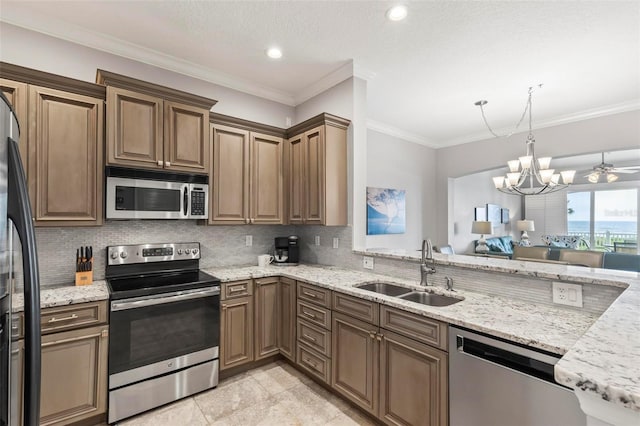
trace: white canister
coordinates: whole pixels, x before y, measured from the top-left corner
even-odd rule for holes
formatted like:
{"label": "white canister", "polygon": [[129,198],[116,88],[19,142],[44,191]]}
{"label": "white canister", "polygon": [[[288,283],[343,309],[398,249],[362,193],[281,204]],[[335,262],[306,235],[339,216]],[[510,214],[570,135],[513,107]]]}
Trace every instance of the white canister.
{"label": "white canister", "polygon": [[272,263],[275,257],[267,254],[264,255],[259,255],[258,258],[258,266],[263,267],[265,267]]}

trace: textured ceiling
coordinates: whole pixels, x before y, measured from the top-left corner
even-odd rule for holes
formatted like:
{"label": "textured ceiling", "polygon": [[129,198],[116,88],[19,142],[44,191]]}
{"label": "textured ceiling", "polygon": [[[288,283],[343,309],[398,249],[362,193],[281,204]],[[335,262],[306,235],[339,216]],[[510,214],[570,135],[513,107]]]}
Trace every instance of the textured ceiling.
{"label": "textured ceiling", "polygon": [[[640,1],[571,1],[529,2],[447,1],[403,2],[410,8],[407,20],[393,23],[385,19],[385,11],[394,3],[385,1],[111,1],[107,2],[25,1],[2,1],[0,20],[71,40],[87,42],[86,34],[100,34],[102,38],[91,38],[95,45],[108,40],[105,51],[122,42],[139,50],[147,62],[176,63],[208,74],[211,81],[293,104],[299,102],[314,84],[353,61],[355,67],[376,73],[368,82],[368,118],[383,127],[398,131],[435,147],[488,137],[474,100],[488,99],[487,116],[492,126],[499,129],[513,126],[523,110],[528,86],[543,82],[546,86],[534,96],[534,126],[558,123],[602,114],[640,108]],[[271,44],[282,47],[285,56],[279,61],[269,60],[263,53]]]}

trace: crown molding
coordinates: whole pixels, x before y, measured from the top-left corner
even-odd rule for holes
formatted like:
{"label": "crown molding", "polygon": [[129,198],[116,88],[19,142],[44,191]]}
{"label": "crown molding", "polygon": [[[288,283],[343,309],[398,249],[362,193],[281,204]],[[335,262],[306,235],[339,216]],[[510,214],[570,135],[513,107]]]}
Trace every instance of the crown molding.
{"label": "crown molding", "polygon": [[[535,122],[535,126],[534,130],[582,121],[621,113],[640,110],[640,99],[636,99],[631,101],[595,108],[557,117],[547,120]],[[477,133],[456,138],[440,142],[437,146],[442,148],[452,146],[483,140],[492,139],[491,135],[486,130],[481,133]],[[514,128],[502,128],[494,131],[498,134],[508,134],[512,132]],[[524,133],[524,130],[516,133]]]}
{"label": "crown molding", "polygon": [[171,71],[239,91],[291,106],[296,106],[294,96],[286,92],[261,85],[218,71],[148,48],[78,26],[47,17],[34,13],[26,13],[21,10],[13,8],[6,8],[0,17],[3,22],[84,46]]}
{"label": "crown molding", "polygon": [[375,78],[376,74],[375,72],[369,69],[357,64],[354,64],[353,71],[353,75],[356,77],[363,79],[367,81],[370,81]]}
{"label": "crown molding", "polygon": [[296,106],[322,93],[347,79],[352,77],[354,74],[353,69],[354,69],[352,60],[348,62],[332,72],[298,92],[294,97],[295,104]]}
{"label": "crown molding", "polygon": [[420,135],[406,131],[391,125],[376,120],[368,119],[367,122],[367,128],[374,131],[398,138],[410,142],[426,146],[432,148],[439,148],[439,145]]}

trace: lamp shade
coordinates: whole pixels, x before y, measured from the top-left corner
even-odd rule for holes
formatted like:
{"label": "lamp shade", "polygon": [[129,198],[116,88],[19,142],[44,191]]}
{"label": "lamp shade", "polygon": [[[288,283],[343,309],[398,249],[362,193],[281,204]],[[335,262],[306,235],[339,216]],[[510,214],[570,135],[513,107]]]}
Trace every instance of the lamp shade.
{"label": "lamp shade", "polygon": [[492,230],[492,223],[489,221],[475,221],[473,222],[472,223],[472,228],[471,232],[474,234],[480,234],[487,235],[491,234]]}
{"label": "lamp shade", "polygon": [[534,222],[533,220],[518,220],[516,224],[516,226],[517,230],[522,231],[535,231]]}

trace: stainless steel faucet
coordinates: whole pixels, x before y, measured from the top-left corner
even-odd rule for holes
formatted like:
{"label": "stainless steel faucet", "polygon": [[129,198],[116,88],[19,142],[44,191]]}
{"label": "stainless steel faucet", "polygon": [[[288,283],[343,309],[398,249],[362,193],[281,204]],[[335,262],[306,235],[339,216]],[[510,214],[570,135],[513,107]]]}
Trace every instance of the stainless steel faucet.
{"label": "stainless steel faucet", "polygon": [[[427,275],[436,273],[435,266],[435,262],[433,258],[433,248],[430,239],[427,239],[422,241],[422,253],[420,267],[421,276],[421,280],[420,285],[424,286],[428,286],[427,279]],[[431,261],[431,265],[427,265],[427,261]]]}
{"label": "stainless steel faucet", "polygon": [[449,291],[455,291],[453,287],[454,286],[453,282],[453,278],[451,278],[447,276],[445,276],[446,290]]}

